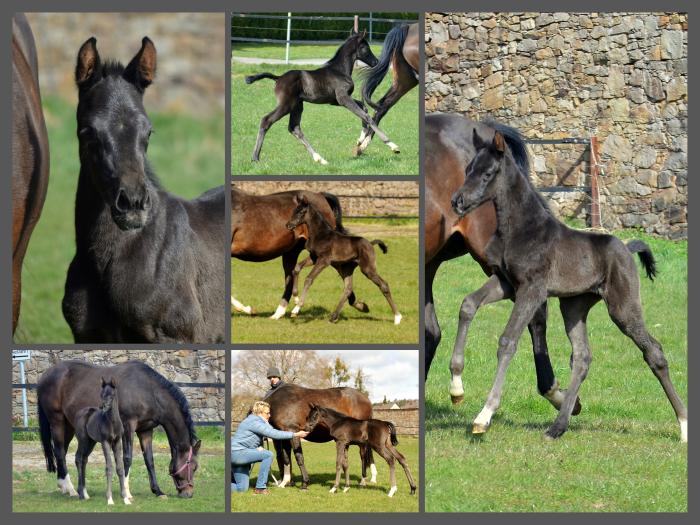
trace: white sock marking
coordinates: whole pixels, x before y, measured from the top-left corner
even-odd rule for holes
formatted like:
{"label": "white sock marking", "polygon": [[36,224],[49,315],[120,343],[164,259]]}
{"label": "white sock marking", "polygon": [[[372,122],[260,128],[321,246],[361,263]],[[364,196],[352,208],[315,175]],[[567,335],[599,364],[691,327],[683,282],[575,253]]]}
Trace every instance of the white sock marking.
{"label": "white sock marking", "polygon": [[392,151],[397,153],[401,151],[400,150],[398,146],[394,143],[392,142],[388,142],[387,145]]}
{"label": "white sock marking", "polygon": [[78,495],[78,494],[73,485],[71,481],[70,476],[71,475],[67,474],[65,480],[66,485],[69,495],[73,497]]}
{"label": "white sock marking", "polygon": [[489,427],[493,413],[493,410],[485,406],[477,416],[474,421],[474,425],[479,425]]}
{"label": "white sock marking", "polygon": [[394,317],[394,323],[395,325],[399,325],[402,319],[402,315],[399,313],[397,313]]}
{"label": "white sock marking", "polygon": [[323,165],[327,165],[329,163],[322,157],[318,153],[314,152],[313,154],[313,158],[314,162],[318,162]]}
{"label": "white sock marking", "polygon": [[393,497],[397,490],[397,486],[392,486],[388,494],[388,497]]}
{"label": "white sock marking", "polygon": [[284,316],[286,312],[286,306],[278,305],[275,312],[271,317],[271,319],[276,320],[280,319],[280,318],[284,317]]}
{"label": "white sock marking", "polygon": [[366,135],[361,144],[360,145],[360,151],[364,151],[368,146],[371,140],[371,137],[367,135]]}
{"label": "white sock marking", "polygon": [[114,505],[114,501],[113,501],[112,497],[109,497],[108,501],[107,502],[108,505]]}
{"label": "white sock marking", "polygon": [[292,316],[294,316],[298,315],[299,312],[301,307],[298,303],[297,305],[295,305],[291,313]]}
{"label": "white sock marking", "polygon": [[687,419],[681,418],[679,418],[679,422],[681,431],[681,441],[685,443],[689,442],[688,441]]}
{"label": "white sock marking", "polygon": [[124,485],[125,489],[126,497],[132,500],[133,496],[130,491],[129,480],[130,473],[125,476],[124,481]]}
{"label": "white sock marking", "polygon": [[462,379],[460,375],[453,375],[451,380],[449,389],[449,393],[452,397],[456,397],[463,396],[464,394]]}
{"label": "white sock marking", "polygon": [[370,482],[372,483],[376,483],[377,481],[377,469],[375,464],[373,462],[370,466],[371,476]]}
{"label": "white sock marking", "polygon": [[132,504],[130,499],[127,497],[126,496],[123,500],[125,505],[130,505]]}
{"label": "white sock marking", "polygon": [[333,486],[335,487],[333,487],[328,491],[331,493],[335,493],[337,489],[337,487]]}
{"label": "white sock marking", "polygon": [[343,492],[344,493],[348,492],[351,489],[349,488],[351,487],[348,486],[344,487]]}
{"label": "white sock marking", "polygon": [[232,296],[231,297],[231,303],[234,310],[242,313],[251,314],[252,312],[252,307],[248,305],[248,306],[245,305],[236,299]]}

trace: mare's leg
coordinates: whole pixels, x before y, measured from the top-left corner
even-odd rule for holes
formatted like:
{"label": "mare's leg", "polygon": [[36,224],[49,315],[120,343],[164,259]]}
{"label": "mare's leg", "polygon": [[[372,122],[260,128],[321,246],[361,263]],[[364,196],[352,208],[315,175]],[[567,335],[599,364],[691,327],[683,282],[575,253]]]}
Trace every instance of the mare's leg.
{"label": "mare's leg", "polygon": [[[138,437],[140,444],[144,461],[148,472],[150,486],[152,493],[159,497],[163,498],[167,497],[160,489],[157,482],[153,454],[153,430],[145,430],[147,431],[138,432]],[[133,500],[133,497],[128,490],[128,484],[127,486],[127,497]]]}
{"label": "mare's leg", "polygon": [[407,462],[405,458],[396,448],[393,444],[392,445],[389,439],[386,444],[387,448],[400,464],[404,470],[406,476],[410,486],[410,494],[415,494],[416,490],[416,485],[411,473]]}
{"label": "mare's leg", "polygon": [[231,303],[233,310],[238,312],[245,313],[251,315],[254,313],[254,309],[250,306],[242,303],[235,298],[236,297],[231,296]]}
{"label": "mare's leg", "polygon": [[296,282],[295,267],[299,255],[303,248],[300,246],[296,246],[289,251],[283,254],[282,259],[283,269],[285,277],[285,282],[283,294],[279,304],[270,319],[277,320],[284,317],[290,299],[292,295],[296,296]]}
{"label": "mare's leg", "polygon": [[312,157],[314,162],[318,162],[323,165],[327,165],[329,163],[316,152],[305,137],[301,129],[300,124],[303,108],[303,104],[300,100],[290,112],[290,116],[288,128],[289,132],[299,140],[303,144],[307,151]]}
{"label": "mare's leg", "polygon": [[314,266],[309,274],[305,280],[304,288],[300,297],[299,302],[293,309],[291,313],[291,317],[296,317],[304,303],[309,289],[315,279],[330,263],[325,259],[318,258]]}
{"label": "mare's leg", "polygon": [[[122,438],[123,450],[123,457],[125,472],[125,489],[128,498],[133,499],[133,497],[130,492],[129,480],[131,467],[133,460],[133,445],[134,433],[136,425],[136,421],[124,421],[124,433]],[[157,495],[163,495],[156,483],[156,488],[158,492],[153,492]]]}
{"label": "mare's leg", "polygon": [[643,318],[643,313],[637,284],[629,287],[616,286],[605,298],[609,314],[619,329],[633,341],[642,352],[645,361],[661,385],[668,399],[672,406],[680,426],[681,442],[687,442],[688,437],[687,424],[687,409],[675,389],[671,380],[667,361],[660,343],[648,333]]}
{"label": "mare's leg", "polygon": [[113,470],[110,447],[108,441],[102,441],[101,443],[103,452],[105,459],[105,468],[107,483],[107,488],[106,492],[107,502],[108,505],[113,505],[114,503],[112,495],[112,480]]}
{"label": "mare's leg", "polygon": [[425,324],[425,332],[426,348],[424,377],[426,380],[432,362],[441,339],[441,331],[437,317],[434,303],[433,290],[433,281],[440,264],[441,263],[432,261],[426,265],[425,280],[425,302],[424,306]]}
{"label": "mare's leg", "polygon": [[273,124],[289,113],[290,109],[287,104],[281,103],[271,112],[263,117],[261,121],[255,147],[252,157],[252,161],[259,161],[260,152],[262,147],[263,141],[266,133]]}
{"label": "mare's leg", "polygon": [[353,284],[352,273],[355,268],[348,268],[344,266],[344,267],[338,269],[338,273],[339,273],[344,282],[344,289],[341,295],[339,302],[335,310],[331,315],[329,319],[330,322],[334,323],[338,321],[340,312],[345,304],[352,291]]}
{"label": "mare's leg", "polygon": [[493,413],[498,409],[508,366],[517,348],[518,341],[525,328],[532,318],[536,311],[546,299],[546,289],[542,286],[525,284],[515,293],[515,303],[506,327],[500,338],[497,354],[498,360],[498,366],[493,385],[485,405],[473,422],[472,432],[476,434],[485,432],[490,425]]}
{"label": "mare's leg", "polygon": [[58,414],[51,418],[51,431],[53,444],[54,454],[56,460],[57,478],[57,484],[62,493],[67,493],[71,496],[77,496],[78,494],[71,481],[67,468],[66,457],[68,446],[74,435],[74,429],[62,414]]}
{"label": "mare's leg", "polygon": [[303,452],[301,443],[301,439],[296,437],[291,440],[291,442],[297,464],[299,467],[302,477],[302,484],[301,489],[304,490],[308,489],[309,479],[308,473],[305,467]]}
{"label": "mare's leg", "polygon": [[341,471],[343,463],[343,458],[345,454],[345,443],[340,441],[336,441],[336,475],[335,482],[333,486],[329,492],[334,494],[337,490],[340,482]]}
{"label": "mare's leg", "polygon": [[[560,389],[559,384],[554,374],[548,352],[546,337],[547,309],[547,302],[545,301],[537,311],[533,317],[528,327],[532,341],[537,380],[538,392],[544,397],[558,410],[560,410],[566,394]],[[577,398],[571,415],[576,415],[580,413],[581,409],[581,405],[579,399]]]}
{"label": "mare's leg", "polygon": [[[290,439],[279,442],[282,455],[282,466],[280,470],[282,478],[278,485],[281,489],[288,485],[293,486],[291,457],[292,448]],[[278,463],[279,461],[279,454],[278,456]]]}
{"label": "mare's leg", "polygon": [[391,150],[396,153],[400,152],[399,147],[389,140],[389,139],[376,125],[366,111],[357,104],[347,92],[347,91],[342,89],[336,90],[336,98],[338,103],[348,109],[362,120],[363,123],[370,127]]}
{"label": "mare's leg", "polygon": [[89,456],[93,449],[96,443],[86,436],[78,438],[78,448],[75,457],[75,461],[78,473],[78,494],[80,499],[89,499],[89,495],[86,489],[86,469]]}
{"label": "mare's leg", "polygon": [[118,439],[111,445],[115,460],[117,474],[120,486],[120,495],[124,503],[128,505],[131,504],[131,500],[127,496],[125,484],[123,453],[122,441]]}
{"label": "mare's leg", "polygon": [[374,264],[368,264],[361,260],[360,268],[363,274],[377,286],[383,294],[390,306],[394,315],[394,324],[396,325],[400,324],[402,317],[393,300],[388,283],[382,279],[377,272]]}
{"label": "mare's leg", "polygon": [[488,280],[480,289],[466,296],[461,304],[456,338],[450,363],[451,379],[449,391],[453,405],[463,402],[464,397],[464,390],[461,376],[464,368],[464,355],[469,327],[479,308],[490,303],[496,302],[512,296],[512,287],[504,280],[494,274]]}
{"label": "mare's leg", "polygon": [[560,437],[567,429],[569,420],[576,403],[578,391],[587,374],[591,360],[591,353],[587,337],[586,328],[587,315],[592,307],[600,300],[599,296],[592,294],[587,294],[579,296],[566,298],[560,298],[560,309],[562,313],[567,334],[572,346],[572,374],[570,384],[560,408],[559,413],[554,422],[545,433],[546,437],[552,439]]}

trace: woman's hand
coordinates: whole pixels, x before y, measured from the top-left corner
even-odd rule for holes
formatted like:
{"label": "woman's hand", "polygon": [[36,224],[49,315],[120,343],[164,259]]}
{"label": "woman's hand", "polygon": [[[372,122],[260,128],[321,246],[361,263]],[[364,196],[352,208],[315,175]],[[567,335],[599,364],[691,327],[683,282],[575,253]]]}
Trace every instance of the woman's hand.
{"label": "woman's hand", "polygon": [[309,433],[309,432],[302,430],[299,431],[294,433],[294,436],[300,438],[305,438]]}

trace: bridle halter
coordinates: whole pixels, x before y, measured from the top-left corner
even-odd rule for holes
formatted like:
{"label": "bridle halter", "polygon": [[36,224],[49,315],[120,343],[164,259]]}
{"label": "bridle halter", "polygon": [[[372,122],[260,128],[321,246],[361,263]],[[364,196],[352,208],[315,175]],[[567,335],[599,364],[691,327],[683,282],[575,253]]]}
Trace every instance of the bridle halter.
{"label": "bridle halter", "polygon": [[[187,487],[193,487],[193,473],[191,463],[192,465],[193,450],[190,445],[187,458],[183,464],[175,471],[170,473],[171,477],[172,477],[178,491],[183,489]],[[187,470],[186,481],[181,481],[175,478],[180,474],[185,469]]]}

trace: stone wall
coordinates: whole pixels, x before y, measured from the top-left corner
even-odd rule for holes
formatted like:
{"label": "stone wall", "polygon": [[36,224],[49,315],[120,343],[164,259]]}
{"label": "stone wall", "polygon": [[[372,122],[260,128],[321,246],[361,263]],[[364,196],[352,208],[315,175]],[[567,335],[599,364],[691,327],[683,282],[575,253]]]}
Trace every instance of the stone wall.
{"label": "stone wall", "polygon": [[351,181],[335,182],[310,182],[266,181],[258,182],[236,180],[235,185],[244,191],[260,195],[283,191],[302,189],[320,192],[331,192],[339,197],[344,216],[401,216],[418,217],[419,211],[419,183],[410,181],[367,181],[355,182]]}
{"label": "stone wall", "polygon": [[33,30],[38,52],[40,84],[43,96],[58,96],[72,102],[77,102],[77,91],[74,84],[74,71],[79,47],[91,36],[96,36],[98,52],[103,59],[114,59],[126,64],[140,49],[142,37],[147,36],[155,43],[157,51],[157,78],[146,92],[145,98],[148,111],[180,111],[194,115],[223,114],[225,100],[226,30],[224,13],[29,13],[27,17]]}
{"label": "stone wall", "polygon": [[[636,227],[671,238],[687,237],[687,13],[427,13],[426,18],[426,111],[460,112],[478,120],[490,115],[521,130],[527,138],[598,137],[604,173],[601,182],[601,205],[603,224],[606,228]],[[530,146],[535,184],[539,186],[565,185],[588,186],[590,156],[583,146]],[[563,215],[585,217],[589,203],[585,192],[551,194],[554,209]]]}
{"label": "stone wall", "polygon": [[385,409],[381,409],[373,408],[373,418],[392,422],[396,426],[397,434],[419,436],[420,420],[419,408]]}
{"label": "stone wall", "polygon": [[[25,382],[36,383],[43,372],[57,362],[73,359],[84,360],[96,365],[107,366],[133,360],[142,360],[169,380],[175,382],[225,383],[225,351],[201,350],[197,351],[185,350],[172,351],[156,350],[147,351],[135,350],[98,350],[94,351],[72,350],[32,350],[31,359],[25,362]],[[195,421],[223,421],[225,414],[225,390],[221,388],[202,388],[180,387],[188,400]],[[20,389],[13,389],[12,410],[14,425],[21,424],[22,418],[22,401]],[[29,417],[37,420],[36,390],[28,390]],[[12,363],[13,383],[20,383],[19,363]]]}

